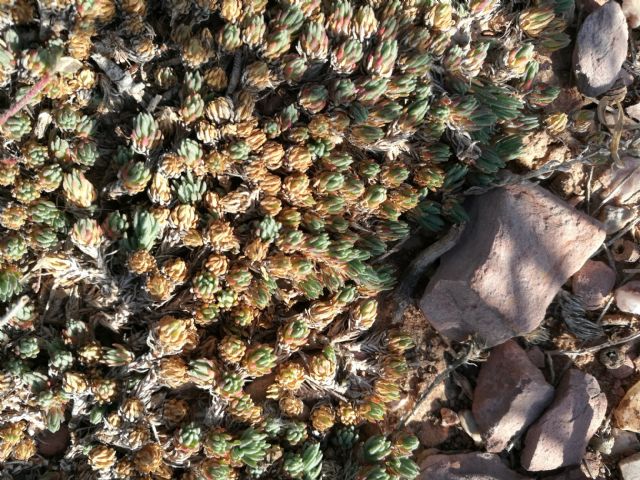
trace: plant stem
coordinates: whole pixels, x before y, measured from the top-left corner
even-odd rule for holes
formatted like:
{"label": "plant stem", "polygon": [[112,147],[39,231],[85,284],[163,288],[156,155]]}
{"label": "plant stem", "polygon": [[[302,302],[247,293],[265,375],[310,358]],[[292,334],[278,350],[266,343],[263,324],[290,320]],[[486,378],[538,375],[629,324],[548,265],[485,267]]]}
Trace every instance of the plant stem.
{"label": "plant stem", "polygon": [[0,118],[0,127],[4,125],[7,121],[21,110],[39,93],[43,90],[46,85],[50,82],[53,77],[53,75],[49,73],[45,73],[41,79],[25,94],[25,96],[9,108]]}

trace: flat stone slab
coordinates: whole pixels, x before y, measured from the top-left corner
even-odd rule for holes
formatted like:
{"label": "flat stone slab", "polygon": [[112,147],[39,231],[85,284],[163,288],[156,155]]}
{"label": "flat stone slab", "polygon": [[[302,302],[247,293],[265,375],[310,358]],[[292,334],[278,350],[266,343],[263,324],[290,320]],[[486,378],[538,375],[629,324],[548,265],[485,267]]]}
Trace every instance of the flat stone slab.
{"label": "flat stone slab", "polygon": [[528,333],[537,328],[544,318],[546,310],[563,283],[576,272],[597,249],[605,238],[604,228],[599,222],[572,207],[547,191],[529,182],[496,189],[470,200],[466,207],[471,218],[457,245],[443,256],[438,270],[428,284],[420,303],[421,308],[429,322],[444,336],[456,341],[462,341],[471,336],[477,336],[488,348],[497,345],[511,338]]}
{"label": "flat stone slab", "polygon": [[571,369],[564,374],[557,388],[554,401],[540,419],[530,427],[526,435],[520,459],[523,467],[529,471],[547,471],[563,467],[579,465],[585,453],[588,442],[595,433],[605,417],[607,402],[605,394],[601,391],[598,383],[594,377],[576,369]]}
{"label": "flat stone slab", "polygon": [[421,462],[421,473],[417,480],[526,480],[529,478],[521,475],[508,468],[497,455],[486,453],[465,453],[467,454],[444,455],[431,455]]}
{"label": "flat stone slab", "polygon": [[628,44],[628,28],[626,18],[620,5],[615,1],[611,1],[589,14],[584,21],[578,33],[573,58],[574,68],[577,86],[581,92],[588,96],[595,97],[603,94],[613,87],[621,72],[623,63],[627,56]]}
{"label": "flat stone slab", "polygon": [[544,410],[553,400],[554,388],[547,383],[541,371],[533,364],[524,350],[515,341],[508,341],[503,344],[493,348],[487,361],[483,363],[478,376],[477,385],[474,391],[472,410],[475,419],[482,432],[488,452],[498,453],[506,448],[511,440],[519,436],[542,414]]}

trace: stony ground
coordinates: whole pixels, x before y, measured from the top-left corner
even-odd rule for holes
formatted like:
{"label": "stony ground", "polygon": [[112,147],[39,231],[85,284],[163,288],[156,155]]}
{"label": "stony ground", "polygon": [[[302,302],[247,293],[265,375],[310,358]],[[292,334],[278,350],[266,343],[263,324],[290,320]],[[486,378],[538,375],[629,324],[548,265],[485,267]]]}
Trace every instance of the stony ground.
{"label": "stony ground", "polygon": [[[408,427],[421,441],[418,457],[424,480],[611,479],[640,479],[640,330],[637,317],[640,313],[640,157],[639,144],[640,109],[638,48],[640,11],[639,1],[568,0],[572,44],[540,60],[541,81],[563,89],[557,100],[545,108],[544,114],[567,113],[571,128],[537,130],[526,138],[527,153],[502,175],[499,188],[470,189],[464,193],[470,218],[459,237],[411,237],[385,259],[405,270],[411,291],[398,290],[382,296],[381,321],[410,333],[418,347],[410,353],[412,394],[391,405],[386,431]],[[38,455],[49,458],[61,456],[70,442],[70,431],[64,427],[54,434],[40,434],[37,439]],[[255,381],[249,394],[254,397],[264,394],[265,384]],[[406,302],[405,293],[416,301]],[[411,261],[422,258],[420,266]]]}
{"label": "stony ground", "polygon": [[[468,197],[472,217],[460,242],[424,273],[429,280],[415,286],[416,305],[406,309],[402,321],[420,346],[413,360],[416,366],[415,405],[398,405],[398,411],[423,444],[420,456],[424,479],[518,479],[522,478],[599,479],[640,479],[640,325],[640,257],[638,203],[640,196],[640,161],[637,157],[637,133],[640,117],[636,63],[639,3],[624,1],[621,8],[614,2],[577,2],[575,22],[575,42],[542,65],[549,82],[564,89],[551,109],[561,109],[573,117],[593,118],[595,123],[585,126],[584,133],[555,138],[539,133],[529,139],[530,157],[513,171],[542,186],[545,190],[526,184]],[[421,251],[421,239],[412,239],[395,258],[402,265]],[[621,134],[620,149],[612,155],[610,140],[618,130]],[[388,297],[389,318],[393,317],[397,298]],[[627,55],[622,71],[610,68]],[[620,117],[615,105],[618,99],[625,114]],[[492,347],[479,354],[475,347]],[[592,55],[601,47],[602,56]]]}

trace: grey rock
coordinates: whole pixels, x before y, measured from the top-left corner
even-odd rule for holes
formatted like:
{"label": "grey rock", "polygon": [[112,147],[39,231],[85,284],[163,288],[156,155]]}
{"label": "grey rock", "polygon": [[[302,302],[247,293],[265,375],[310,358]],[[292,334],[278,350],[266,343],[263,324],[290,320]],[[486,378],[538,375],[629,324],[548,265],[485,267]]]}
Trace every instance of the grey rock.
{"label": "grey rock", "polygon": [[420,464],[421,472],[418,480],[526,480],[529,478],[521,475],[509,469],[497,455],[486,453],[465,453],[467,454],[443,455],[434,455],[426,457]]}
{"label": "grey rock", "polygon": [[613,428],[612,434],[614,439],[614,443],[611,450],[610,454],[615,456],[622,455],[629,455],[640,452],[640,442],[637,435],[633,432],[626,431],[615,428]]}
{"label": "grey rock", "polygon": [[556,475],[549,477],[545,477],[544,480],[591,480],[578,468],[574,468],[565,471]]}
{"label": "grey rock", "polygon": [[581,92],[588,96],[595,97],[607,92],[612,87],[620,76],[622,65],[627,55],[628,43],[628,28],[625,16],[620,5],[614,1],[610,1],[587,16],[578,33],[573,59],[577,85]]}
{"label": "grey rock", "polygon": [[487,361],[481,367],[474,393],[472,408],[473,414],[482,432],[488,452],[497,453],[505,449],[513,438],[519,436],[538,418],[553,399],[554,388],[545,379],[542,373],[531,361],[524,350],[515,341],[508,341],[492,350]]}
{"label": "grey rock", "polygon": [[604,228],[594,219],[580,212],[547,191],[530,183],[523,183],[493,190],[470,200],[466,207],[471,219],[457,245],[443,256],[439,267],[426,289],[420,303],[421,308],[429,322],[443,335],[455,341],[461,341],[470,336],[477,336],[490,348],[511,338],[531,332],[542,322],[547,308],[563,283],[582,266],[601,244],[605,237]]}
{"label": "grey rock", "polygon": [[523,467],[530,471],[547,471],[563,467],[579,465],[585,453],[588,442],[595,433],[605,417],[607,401],[595,378],[576,369],[571,369],[564,374],[557,388],[554,401],[540,419],[530,427],[526,435],[520,460]]}

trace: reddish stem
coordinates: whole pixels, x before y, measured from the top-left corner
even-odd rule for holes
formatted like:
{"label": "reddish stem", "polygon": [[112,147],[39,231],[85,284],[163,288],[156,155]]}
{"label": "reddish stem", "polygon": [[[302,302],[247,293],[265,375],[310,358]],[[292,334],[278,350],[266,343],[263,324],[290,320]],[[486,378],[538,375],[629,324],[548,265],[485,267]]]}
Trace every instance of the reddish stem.
{"label": "reddish stem", "polygon": [[9,108],[0,118],[0,127],[6,123],[8,119],[12,117],[28,104],[35,96],[43,90],[53,77],[53,75],[49,73],[45,73],[41,79],[28,91],[24,97]]}

